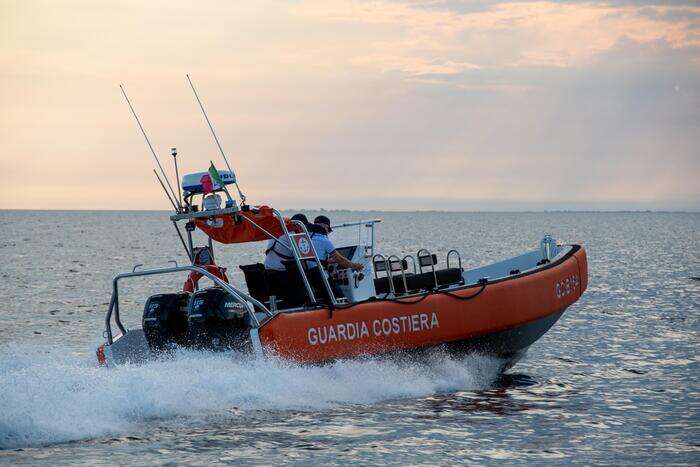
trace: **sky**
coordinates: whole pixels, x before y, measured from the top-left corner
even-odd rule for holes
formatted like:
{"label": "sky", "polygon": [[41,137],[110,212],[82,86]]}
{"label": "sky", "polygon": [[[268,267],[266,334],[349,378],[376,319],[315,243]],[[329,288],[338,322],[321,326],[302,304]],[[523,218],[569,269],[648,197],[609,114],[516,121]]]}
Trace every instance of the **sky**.
{"label": "sky", "polygon": [[154,161],[118,88],[123,83],[167,172],[172,175],[171,147],[178,147],[181,173],[206,170],[211,159],[220,168],[225,167],[186,81],[186,72],[192,77],[248,201],[283,208],[407,210],[700,210],[700,6],[693,2],[622,1],[618,2],[349,1],[319,0],[233,2],[201,1],[0,1],[0,209],[169,209],[169,204],[152,173]]}

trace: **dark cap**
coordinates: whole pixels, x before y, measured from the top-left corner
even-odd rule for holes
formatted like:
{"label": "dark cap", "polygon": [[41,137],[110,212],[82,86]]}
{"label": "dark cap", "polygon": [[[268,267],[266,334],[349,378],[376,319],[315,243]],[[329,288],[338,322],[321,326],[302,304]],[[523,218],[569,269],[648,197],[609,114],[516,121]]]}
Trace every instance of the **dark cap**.
{"label": "dark cap", "polygon": [[327,226],[328,232],[332,232],[333,231],[331,227],[331,222],[329,218],[323,215],[319,215],[314,219],[314,223],[317,224],[323,224]]}
{"label": "dark cap", "polygon": [[299,221],[303,223],[304,225],[308,225],[309,224],[308,219],[305,215],[301,213],[294,214],[291,218],[292,221]]}

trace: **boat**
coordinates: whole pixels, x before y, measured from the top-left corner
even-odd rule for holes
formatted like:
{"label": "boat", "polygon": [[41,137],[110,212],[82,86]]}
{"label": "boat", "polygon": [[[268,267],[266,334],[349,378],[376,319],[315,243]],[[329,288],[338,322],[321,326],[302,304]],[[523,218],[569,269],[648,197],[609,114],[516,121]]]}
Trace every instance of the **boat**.
{"label": "boat", "polygon": [[[142,362],[168,355],[179,347],[249,354],[259,358],[276,358],[303,364],[321,364],[341,359],[418,354],[438,348],[448,354],[479,353],[500,358],[504,370],[517,363],[587,289],[588,271],[585,248],[576,244],[560,244],[547,234],[531,251],[479,267],[464,269],[458,249],[447,251],[442,258],[423,247],[414,254],[375,251],[375,231],[381,219],[366,219],[332,226],[332,230],[358,229],[357,241],[337,249],[344,257],[365,267],[361,272],[331,266],[313,279],[309,273],[309,262],[321,263],[312,244],[313,225],[286,217],[279,211],[266,205],[250,205],[246,200],[191,81],[190,84],[229,170],[219,172],[212,161],[209,170],[184,176],[175,193],[123,88],[125,97],[166,182],[154,171],[175,211],[169,218],[187,255],[188,264],[141,270],[141,264],[113,278],[111,297],[105,319],[104,343],[96,349],[98,363],[107,366]],[[284,271],[269,271],[260,263],[238,265],[245,279],[245,289],[229,282],[227,269],[216,263],[216,248],[281,239],[292,248]],[[126,328],[121,320],[119,287],[122,281],[158,275],[181,275],[182,287],[146,298],[140,327]],[[227,189],[233,185],[238,190],[238,200]],[[178,183],[177,154],[174,148],[175,171]]]}
{"label": "boat", "polygon": [[[524,254],[472,269],[463,269],[461,254],[455,249],[448,252],[443,261],[425,248],[402,257],[375,252],[375,231],[379,218],[334,225],[332,229],[357,228],[359,242],[337,248],[343,256],[364,266],[363,272],[335,268],[322,275],[322,288],[314,287],[308,273],[308,261],[320,261],[315,253],[308,224],[291,220],[269,206],[213,207],[209,202],[204,210],[193,204],[191,191],[185,198],[185,210],[169,217],[174,224],[184,221],[187,241],[183,241],[192,264],[144,270],[137,267],[114,278],[112,295],[105,321],[106,342],[97,349],[98,363],[108,366],[151,359],[181,346],[216,351],[236,350],[262,357],[274,357],[305,364],[318,364],[340,359],[357,358],[441,348],[451,353],[477,352],[503,359],[505,369],[519,361],[530,346],[549,330],[569,306],[576,302],[587,288],[587,262],[585,249],[579,245],[560,245],[550,236],[543,237],[538,248]],[[279,238],[286,238],[292,248],[293,258],[285,272],[267,271],[261,263],[239,265],[246,280],[247,291],[230,284],[225,269],[215,262],[214,244],[233,245]],[[178,291],[148,297],[143,311],[142,327],[127,330],[120,319],[119,284],[123,279],[177,273],[187,275]],[[205,234],[208,243],[197,247],[192,246],[195,230]]]}

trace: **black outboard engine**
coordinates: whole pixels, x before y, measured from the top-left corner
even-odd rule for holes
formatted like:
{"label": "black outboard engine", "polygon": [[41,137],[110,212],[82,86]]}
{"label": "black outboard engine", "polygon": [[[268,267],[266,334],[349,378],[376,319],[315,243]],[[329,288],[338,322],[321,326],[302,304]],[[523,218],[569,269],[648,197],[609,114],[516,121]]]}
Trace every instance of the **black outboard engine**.
{"label": "black outboard engine", "polygon": [[176,345],[187,345],[188,336],[187,307],[190,298],[187,292],[152,295],[145,304],[142,322],[142,327],[150,348],[155,351],[163,351],[171,348]]}
{"label": "black outboard engine", "polygon": [[190,344],[198,348],[212,350],[242,350],[250,346],[249,319],[247,308],[222,289],[217,287],[213,287],[200,290],[191,295],[188,307],[188,323]]}

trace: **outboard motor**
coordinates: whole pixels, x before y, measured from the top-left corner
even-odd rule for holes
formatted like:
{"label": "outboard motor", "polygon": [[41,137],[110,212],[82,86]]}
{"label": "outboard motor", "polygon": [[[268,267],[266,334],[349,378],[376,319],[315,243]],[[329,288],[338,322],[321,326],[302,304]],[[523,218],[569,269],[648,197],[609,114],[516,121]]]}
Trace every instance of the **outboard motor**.
{"label": "outboard motor", "polygon": [[190,298],[187,315],[189,334],[189,339],[192,345],[198,348],[213,350],[242,350],[250,345],[249,318],[246,307],[222,289],[217,287],[213,287],[194,292]]}
{"label": "outboard motor", "polygon": [[150,348],[155,351],[164,351],[176,345],[186,345],[188,337],[187,320],[187,306],[189,299],[189,294],[184,292],[152,295],[145,304],[142,321],[142,327]]}

